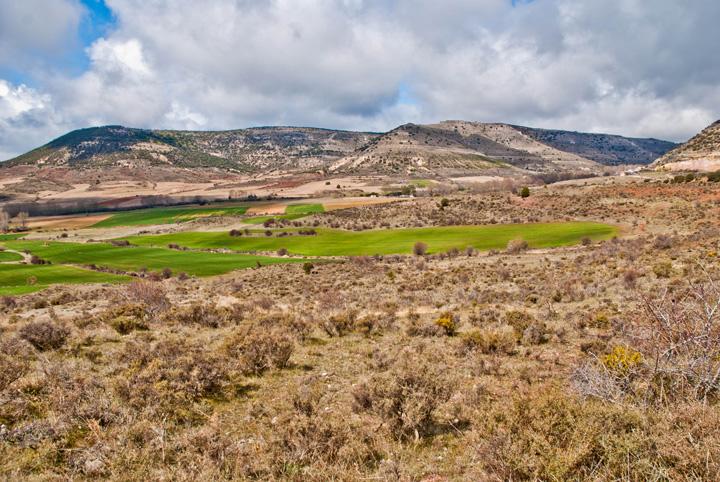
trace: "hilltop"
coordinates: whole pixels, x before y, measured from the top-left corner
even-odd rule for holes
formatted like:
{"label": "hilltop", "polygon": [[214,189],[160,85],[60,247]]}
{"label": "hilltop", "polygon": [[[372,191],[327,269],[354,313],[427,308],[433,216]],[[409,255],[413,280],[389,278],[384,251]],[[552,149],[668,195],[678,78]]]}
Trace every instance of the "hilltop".
{"label": "hilltop", "polygon": [[665,170],[690,170],[711,171],[720,169],[720,119],[703,130],[698,134],[685,143],[668,152],[653,163],[654,167]]}

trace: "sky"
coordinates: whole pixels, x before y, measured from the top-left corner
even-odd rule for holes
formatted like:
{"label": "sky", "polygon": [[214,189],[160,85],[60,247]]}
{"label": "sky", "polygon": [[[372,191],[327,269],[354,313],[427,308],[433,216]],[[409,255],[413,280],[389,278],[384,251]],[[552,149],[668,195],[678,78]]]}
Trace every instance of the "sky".
{"label": "sky", "polygon": [[0,159],[11,158],[76,128],[112,124],[146,128],[221,130],[263,125],[295,125],[357,130],[385,131],[407,122],[426,123],[450,119],[493,122],[684,141],[720,117],[720,2],[714,0],[97,0],[0,0]]}

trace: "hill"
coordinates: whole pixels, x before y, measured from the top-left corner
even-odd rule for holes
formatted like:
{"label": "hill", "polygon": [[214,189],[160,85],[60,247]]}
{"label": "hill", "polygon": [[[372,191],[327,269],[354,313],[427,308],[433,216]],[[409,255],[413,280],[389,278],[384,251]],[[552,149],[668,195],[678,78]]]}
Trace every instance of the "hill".
{"label": "hill", "polygon": [[653,165],[656,169],[671,170],[687,170],[712,171],[720,169],[720,119],[703,130],[687,142],[678,146],[655,161]]}
{"label": "hill", "polygon": [[640,164],[649,164],[678,145],[672,142],[650,138],[630,138],[616,135],[574,132],[568,131],[541,129],[518,126],[511,126],[519,131],[540,142],[559,150],[576,154],[585,158],[607,165]]}
{"label": "hill", "polygon": [[138,129],[119,126],[92,127],[71,132],[27,153],[0,164],[5,167],[71,171],[77,176],[92,177],[88,182],[96,181],[97,177],[133,176],[141,172],[149,180],[165,180],[170,176],[202,176],[210,170],[228,172],[259,175],[308,172],[326,170],[331,173],[356,174],[364,173],[381,174],[450,176],[460,174],[486,173],[492,170],[509,175],[515,172],[555,173],[562,172],[601,172],[604,165],[631,164],[647,164],[673,147],[673,143],[651,139],[633,139],[617,136],[546,130],[503,124],[456,121],[447,121],[436,124],[424,125],[406,124],[383,134],[300,127],[262,127],[225,131],[183,131]]}
{"label": "hill", "polygon": [[105,126],[76,130],[56,139],[45,145],[6,162],[5,166],[32,165],[50,167],[121,167],[168,166],[186,168],[218,168],[249,172],[283,169],[287,170],[312,168],[347,154],[374,138],[378,134],[311,128],[279,127],[263,127],[226,131],[182,131],[137,129],[120,126]]}

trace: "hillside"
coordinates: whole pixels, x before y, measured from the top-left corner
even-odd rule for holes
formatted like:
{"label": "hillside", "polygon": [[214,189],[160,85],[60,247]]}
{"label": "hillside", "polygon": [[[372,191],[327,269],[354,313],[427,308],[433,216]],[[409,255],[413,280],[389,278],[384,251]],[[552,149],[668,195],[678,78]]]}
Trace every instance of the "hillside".
{"label": "hillside", "polygon": [[28,165],[89,168],[102,167],[133,167],[156,166],[220,168],[245,172],[266,171],[280,169],[291,170],[312,168],[321,165],[329,159],[335,159],[354,151],[377,134],[309,128],[281,127],[264,127],[227,131],[181,131],[136,129],[119,126],[106,126],[82,129],[71,132],[21,156],[7,161],[6,166]]}
{"label": "hillside", "polygon": [[600,134],[531,128],[519,126],[512,126],[513,128],[542,143],[559,150],[578,155],[605,165],[649,164],[678,145],[672,142],[650,138],[629,138],[616,135]]}
{"label": "hillside", "polygon": [[688,170],[711,171],[720,169],[720,119],[703,130],[698,134],[685,143],[668,152],[653,163],[654,168],[666,170]]}
{"label": "hillside", "polygon": [[298,127],[263,127],[225,131],[183,131],[138,129],[119,126],[92,127],[71,132],[27,153],[1,164],[6,167],[73,171],[82,182],[96,182],[99,176],[125,176],[125,172],[144,172],[148,180],[164,180],[182,170],[184,177],[199,169],[258,175],[309,172],[327,169],[331,173],[442,176],[495,172],[510,175],[514,172],[556,173],[561,172],[601,172],[604,165],[629,164],[646,164],[669,150],[675,144],[651,139],[632,139],[616,136],[535,129],[510,125],[459,121],[446,121],[437,124],[425,125],[405,124],[384,134]]}

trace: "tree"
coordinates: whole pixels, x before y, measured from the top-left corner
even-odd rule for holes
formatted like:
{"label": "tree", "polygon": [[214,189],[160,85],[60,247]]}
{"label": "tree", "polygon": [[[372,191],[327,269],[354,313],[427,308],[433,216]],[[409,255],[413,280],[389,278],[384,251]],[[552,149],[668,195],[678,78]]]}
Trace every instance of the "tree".
{"label": "tree", "polygon": [[525,198],[529,197],[530,195],[530,191],[528,187],[527,186],[523,186],[525,187],[522,187],[519,193],[520,197]]}
{"label": "tree", "polygon": [[8,232],[9,226],[10,218],[7,212],[3,210],[0,210],[0,231],[4,232]]}
{"label": "tree", "polygon": [[418,256],[421,256],[426,254],[427,250],[427,244],[426,244],[422,242],[416,242],[413,248],[413,253]]}
{"label": "tree", "polygon": [[20,211],[17,216],[22,230],[25,230],[27,226],[27,221],[29,217],[29,216],[28,212],[24,211]]}
{"label": "tree", "polygon": [[448,207],[450,203],[450,201],[446,198],[442,198],[439,204],[440,210],[444,210],[444,208]]}

